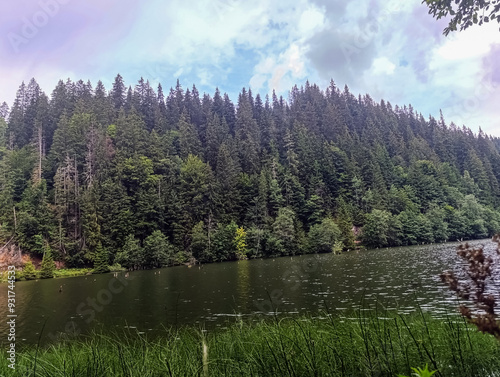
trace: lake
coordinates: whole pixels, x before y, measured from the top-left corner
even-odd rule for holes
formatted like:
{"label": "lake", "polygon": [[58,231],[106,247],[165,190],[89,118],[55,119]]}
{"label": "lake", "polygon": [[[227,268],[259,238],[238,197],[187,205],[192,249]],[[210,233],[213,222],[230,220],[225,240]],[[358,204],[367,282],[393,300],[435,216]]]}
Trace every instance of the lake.
{"label": "lake", "polygon": [[[347,314],[355,309],[365,309],[377,302],[387,308],[406,313],[417,311],[419,307],[435,316],[442,316],[456,312],[457,302],[452,293],[440,282],[439,274],[446,269],[462,270],[456,252],[457,243],[346,252],[340,255],[326,254],[297,256],[272,259],[217,263],[191,267],[181,266],[155,270],[134,271],[129,273],[107,274],[23,282],[16,282],[16,342],[18,346],[22,344],[36,344],[43,328],[41,343],[56,339],[61,333],[70,336],[87,333],[97,327],[112,331],[126,328],[143,333],[154,333],[163,327],[187,325],[210,329],[226,326],[240,319],[257,320],[275,313],[320,315],[320,311],[328,307],[331,312],[338,310]],[[0,344],[7,344],[7,285],[3,283],[0,287],[0,316],[5,319],[0,322]],[[494,252],[494,244],[487,239],[470,243],[484,244],[487,253]],[[499,292],[497,283],[495,295]]]}

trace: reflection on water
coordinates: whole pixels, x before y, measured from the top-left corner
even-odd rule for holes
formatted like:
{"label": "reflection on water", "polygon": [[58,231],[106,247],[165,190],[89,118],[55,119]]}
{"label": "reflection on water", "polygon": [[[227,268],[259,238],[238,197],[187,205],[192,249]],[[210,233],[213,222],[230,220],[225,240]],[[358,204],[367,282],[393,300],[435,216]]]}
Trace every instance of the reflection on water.
{"label": "reflection on water", "polygon": [[245,313],[249,312],[250,308],[249,309],[250,285],[250,261],[246,260],[236,262],[236,267],[238,275],[237,278],[237,296],[240,301],[240,312]]}
{"label": "reflection on water", "polygon": [[[336,255],[330,254],[312,255],[209,264],[190,268],[183,266],[151,271],[131,271],[127,278],[123,272],[116,277],[112,274],[16,283],[17,341],[23,343],[35,343],[44,324],[43,339],[49,341],[61,332],[87,333],[92,327],[101,326],[107,330],[119,330],[126,327],[142,332],[153,332],[165,326],[192,325],[209,328],[223,326],[239,317],[251,319],[276,313],[317,313],[322,309],[349,311],[378,303],[389,309],[397,309],[402,312],[414,312],[418,306],[438,317],[455,311],[457,303],[452,293],[447,290],[439,280],[439,274],[446,269],[462,270],[455,252],[456,244],[446,244],[361,251]],[[6,343],[6,322],[0,323],[0,343]],[[0,288],[0,302],[7,303],[7,287],[4,283]],[[493,244],[485,240],[473,242],[486,244],[486,252],[494,252]],[[0,317],[6,318],[6,304],[0,305]],[[494,293],[499,294],[498,281]],[[64,289],[59,292],[60,284]]]}

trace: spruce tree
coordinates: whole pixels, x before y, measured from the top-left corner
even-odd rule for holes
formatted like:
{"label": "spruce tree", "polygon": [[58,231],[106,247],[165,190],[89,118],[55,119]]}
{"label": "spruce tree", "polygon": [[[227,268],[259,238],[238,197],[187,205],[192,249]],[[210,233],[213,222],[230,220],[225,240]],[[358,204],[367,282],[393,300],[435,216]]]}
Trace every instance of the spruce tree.
{"label": "spruce tree", "polygon": [[101,242],[98,242],[95,252],[96,256],[95,258],[94,265],[93,273],[95,274],[99,274],[109,272],[109,254],[107,250],[107,249],[102,246]]}
{"label": "spruce tree", "polygon": [[23,269],[23,275],[26,280],[32,280],[36,279],[36,271],[34,266],[30,259],[24,266]]}
{"label": "spruce tree", "polygon": [[56,267],[55,263],[52,257],[52,252],[50,247],[47,243],[44,248],[44,252],[42,261],[41,266],[40,274],[40,278],[44,279],[47,278],[53,278]]}

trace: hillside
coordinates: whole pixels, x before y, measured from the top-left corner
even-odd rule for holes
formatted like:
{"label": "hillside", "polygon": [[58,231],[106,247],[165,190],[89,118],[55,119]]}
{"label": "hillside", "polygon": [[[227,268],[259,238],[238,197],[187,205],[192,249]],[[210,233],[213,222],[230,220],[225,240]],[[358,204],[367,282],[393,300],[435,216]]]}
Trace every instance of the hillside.
{"label": "hillside", "polygon": [[202,262],[349,249],[354,246],[353,226],[362,227],[361,241],[370,248],[488,237],[500,230],[500,140],[432,117],[425,118],[410,106],[394,106],[387,102],[376,103],[368,95],[355,97],[346,86],[342,91],[333,82],[324,90],[313,84],[292,88],[288,100],[275,96],[263,98],[243,88],[235,102],[217,89],[213,95],[199,93],[195,86],[185,90],[179,83],[165,95],[160,85],[155,91],[143,78],[132,89],[118,75],[109,91],[99,81],[94,89],[90,82],[60,81],[49,98],[34,81],[21,85],[10,112],[6,104],[1,107],[0,130],[0,241],[6,242],[13,236],[23,251],[39,255],[49,252],[69,266],[120,264],[129,268],[150,268],[196,260]]}

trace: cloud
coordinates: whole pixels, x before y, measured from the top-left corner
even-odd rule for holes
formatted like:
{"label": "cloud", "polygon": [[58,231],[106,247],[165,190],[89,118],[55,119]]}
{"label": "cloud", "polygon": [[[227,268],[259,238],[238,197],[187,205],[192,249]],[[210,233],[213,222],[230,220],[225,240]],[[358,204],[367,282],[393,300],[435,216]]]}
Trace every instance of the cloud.
{"label": "cloud", "polygon": [[345,32],[334,28],[330,28],[317,34],[309,40],[309,49],[307,56],[323,81],[333,77],[336,82],[351,83],[356,82],[358,77],[362,72],[370,67],[376,52],[376,46],[373,44],[365,45],[365,41],[357,33]]}
{"label": "cloud", "polygon": [[312,36],[307,42],[309,48],[307,55],[311,65],[315,68],[321,80],[327,82],[332,78],[338,83],[358,87],[363,73],[372,66],[379,53],[379,49],[383,48],[384,38],[387,31],[387,25],[391,23],[394,15],[401,10],[398,3],[391,2],[382,7],[377,2],[355,1],[343,4],[339,2],[324,2],[320,0],[315,0],[317,4],[322,4],[326,11],[328,27]]}
{"label": "cloud", "polygon": [[[161,83],[166,88],[180,78],[182,84],[195,83],[201,91],[213,92],[215,85],[235,99],[241,87],[250,85],[254,91],[268,93],[274,89],[280,94],[286,94],[294,84],[300,85],[307,79],[325,88],[332,77],[340,87],[347,83],[353,93],[369,93],[376,100],[384,99],[399,105],[411,103],[417,111],[437,116],[441,108],[450,120],[473,125],[480,124],[500,136],[500,127],[496,124],[500,77],[500,50],[496,25],[486,25],[443,37],[446,20],[435,20],[420,1],[380,0],[286,0],[245,2],[241,0],[151,0],[144,2],[133,0],[125,3],[119,0],[19,0],[0,2],[0,74],[3,78],[0,88],[0,100],[12,101],[20,83],[34,76],[49,95],[59,79],[89,79],[95,84],[100,78],[109,89],[115,74],[120,73],[131,86],[141,76],[155,85]],[[11,40],[14,33],[24,39],[16,51]]]}
{"label": "cloud", "polygon": [[[3,37],[1,48],[2,55],[10,62],[22,62],[26,56],[31,56],[35,53],[40,54],[40,58],[57,56],[61,60],[59,64],[68,64],[81,63],[92,59],[80,59],[93,53],[98,53],[126,36],[127,27],[133,21],[140,1],[130,1],[125,8],[121,1],[115,0],[100,1],[96,0],[90,0],[83,2],[72,0],[40,0],[36,2],[21,0],[7,5],[3,5],[1,10],[7,22],[0,22],[0,33]],[[109,17],[109,14],[117,14],[117,18]]]}
{"label": "cloud", "polygon": [[488,81],[489,81],[496,86],[500,86],[500,43],[496,44],[493,44],[488,54],[482,59],[483,65],[483,70]]}
{"label": "cloud", "polygon": [[[297,1],[294,7],[290,7],[285,14],[278,10],[273,14],[281,20],[273,19],[272,24],[280,25],[280,35],[274,37],[268,48],[260,52],[260,60],[254,67],[252,76],[249,81],[251,87],[255,90],[263,90],[268,93],[275,89],[278,94],[283,94],[289,91],[293,85],[297,84],[309,77],[317,75],[314,71],[310,69],[307,55],[310,48],[308,40],[326,27],[325,9],[321,4],[309,3],[305,1]],[[286,36],[287,44],[280,43],[284,36]]]}
{"label": "cloud", "polygon": [[396,67],[396,65],[389,60],[389,59],[385,57],[381,57],[374,60],[372,66],[372,72],[379,75],[381,74],[385,75],[389,75],[393,73]]}
{"label": "cloud", "polygon": [[[380,7],[366,7],[367,1],[362,4],[351,2],[345,7],[337,2],[323,3],[328,27],[310,38],[305,47],[310,66],[314,67],[323,87],[331,77],[340,85],[348,84],[353,93],[368,93],[376,100],[384,99],[399,105],[412,104],[416,110],[428,115],[439,116],[439,110],[443,109],[446,120],[468,125],[476,130],[480,124],[486,130],[500,136],[500,127],[495,122],[498,112],[491,103],[499,100],[498,87],[493,85],[500,77],[498,65],[500,50],[493,49],[498,38],[497,25],[485,25],[454,34],[446,39],[441,32],[447,24],[447,20],[436,20],[429,15],[426,7],[416,1],[379,3]],[[321,0],[315,0],[316,4],[322,4]]]}

